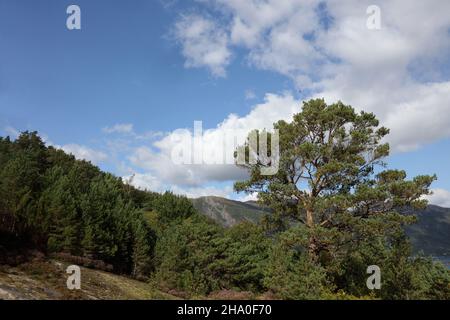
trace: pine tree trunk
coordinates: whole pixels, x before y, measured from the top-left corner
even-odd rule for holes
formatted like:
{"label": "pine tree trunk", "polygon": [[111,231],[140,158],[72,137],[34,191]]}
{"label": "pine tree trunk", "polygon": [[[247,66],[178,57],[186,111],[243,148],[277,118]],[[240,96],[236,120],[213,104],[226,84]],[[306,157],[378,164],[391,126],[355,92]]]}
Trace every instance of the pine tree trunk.
{"label": "pine tree trunk", "polygon": [[[308,246],[308,250],[310,258],[313,262],[317,260],[317,256],[315,239],[313,235],[310,235]],[[306,213],[306,224],[309,228],[312,233],[313,231],[314,225],[313,212],[314,211],[309,208],[307,208]]]}
{"label": "pine tree trunk", "polygon": [[314,225],[313,215],[313,211],[312,210],[308,208],[306,211],[306,223],[309,228],[312,228]]}

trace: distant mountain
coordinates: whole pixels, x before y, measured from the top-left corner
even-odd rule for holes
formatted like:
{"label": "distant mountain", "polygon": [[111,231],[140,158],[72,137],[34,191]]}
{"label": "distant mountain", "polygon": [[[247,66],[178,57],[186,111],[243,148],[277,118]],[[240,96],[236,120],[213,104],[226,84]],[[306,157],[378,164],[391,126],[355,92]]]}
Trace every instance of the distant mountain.
{"label": "distant mountain", "polygon": [[415,251],[422,251],[429,255],[438,256],[445,256],[450,257],[450,208],[444,208],[430,204],[426,209],[417,213],[418,222],[406,228],[407,233],[411,239]]}
{"label": "distant mountain", "polygon": [[194,205],[197,210],[203,214],[211,218],[220,224],[227,227],[231,226],[242,221],[246,221],[257,222],[266,214],[270,212],[268,209],[263,209],[254,201],[243,202],[231,200],[224,198],[212,196],[207,196],[194,199],[192,199]]}
{"label": "distant mountain", "polygon": [[[411,239],[413,246],[415,252],[423,251],[426,255],[432,255],[438,257],[450,257],[450,208],[443,208],[438,206],[430,205],[424,210],[416,212],[418,219],[417,223],[406,228],[406,232]],[[242,221],[248,221],[257,222],[265,215],[271,212],[269,209],[262,209],[255,201],[241,202],[213,196],[207,196],[198,198],[193,200],[194,205],[198,211],[214,220],[224,226],[228,227],[233,225]]]}

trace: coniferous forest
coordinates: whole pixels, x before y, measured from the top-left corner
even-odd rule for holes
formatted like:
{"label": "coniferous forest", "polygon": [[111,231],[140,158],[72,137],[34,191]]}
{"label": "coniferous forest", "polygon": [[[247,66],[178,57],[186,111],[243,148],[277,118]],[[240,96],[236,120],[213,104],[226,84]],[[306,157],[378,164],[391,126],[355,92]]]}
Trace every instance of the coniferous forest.
{"label": "coniferous forest", "polygon": [[[260,203],[272,209],[272,213],[259,223],[245,222],[226,228],[198,213],[188,198],[168,192],[162,194],[137,189],[111,174],[103,172],[97,167],[44,143],[37,132],[23,132],[16,139],[0,138],[0,264],[10,263],[13,256],[36,250],[50,257],[57,257],[79,261],[88,267],[99,268],[154,284],[162,290],[181,292],[186,298],[201,297],[219,290],[243,291],[280,299],[450,299],[450,272],[442,265],[425,256],[412,254],[410,243],[403,230],[403,226],[414,222],[414,217],[403,212],[427,205],[421,196],[426,193],[435,176],[420,176],[407,181],[405,172],[398,170],[375,171],[389,152],[389,146],[380,142],[389,130],[378,126],[378,121],[372,114],[356,112],[353,108],[339,103],[327,106],[321,99],[306,103],[290,124],[281,120],[274,126],[280,130],[280,170],[276,176],[260,176],[258,169],[263,165],[258,163],[249,168],[250,179],[235,184],[236,191],[260,192]],[[366,284],[368,265],[378,265],[382,271],[382,289],[370,291]],[[295,171],[293,159],[302,159],[302,172]],[[297,188],[295,179],[304,179],[309,187]]]}

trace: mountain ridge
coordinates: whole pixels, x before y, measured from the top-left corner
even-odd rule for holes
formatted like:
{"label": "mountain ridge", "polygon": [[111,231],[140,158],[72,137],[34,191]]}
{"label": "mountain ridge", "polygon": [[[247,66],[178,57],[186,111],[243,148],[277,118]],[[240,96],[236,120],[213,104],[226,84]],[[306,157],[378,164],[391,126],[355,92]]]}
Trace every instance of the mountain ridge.
{"label": "mountain ridge", "polygon": [[196,209],[201,213],[207,216],[225,227],[229,227],[242,221],[246,221],[257,222],[265,214],[270,213],[269,209],[262,208],[260,205],[253,201],[243,202],[215,196],[205,196],[197,198],[191,199]]}
{"label": "mountain ridge", "polygon": [[[426,209],[417,211],[414,214],[418,219],[417,223],[406,227],[405,230],[411,241],[415,253],[423,252],[428,255],[450,257],[450,208],[446,208],[435,205],[428,205]],[[242,202],[242,201],[228,199],[216,196],[206,196],[192,199],[194,206],[199,212],[209,217],[223,226],[230,227],[240,222],[245,221],[257,222],[266,214],[270,214],[270,209],[261,207],[257,202],[253,201]]]}

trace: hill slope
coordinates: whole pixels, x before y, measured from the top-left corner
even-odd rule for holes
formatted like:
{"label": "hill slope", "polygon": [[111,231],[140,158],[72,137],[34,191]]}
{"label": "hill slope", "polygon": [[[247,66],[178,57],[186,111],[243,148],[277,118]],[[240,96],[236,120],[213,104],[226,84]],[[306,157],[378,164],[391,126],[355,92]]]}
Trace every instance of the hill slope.
{"label": "hill slope", "polygon": [[154,299],[176,299],[176,297],[158,290],[148,283],[139,281],[126,277],[106,272],[81,267],[81,290],[68,290],[66,285],[67,275],[65,271],[68,264],[63,262],[52,260],[42,260],[38,261],[34,260],[15,267],[4,265],[0,265],[0,299],[17,300],[17,299],[24,300],[44,299],[57,300],[64,299],[97,299],[120,300],[137,299],[141,300]]}
{"label": "hill slope", "polygon": [[408,226],[406,230],[412,242],[415,251],[422,251],[429,255],[438,256],[450,256],[450,208],[443,208],[438,206],[430,205],[425,210],[421,211],[417,214],[418,219],[418,223]]}
{"label": "hill slope", "polygon": [[[446,208],[430,205],[424,210],[417,212],[418,222],[415,224],[406,228],[407,234],[411,239],[415,252],[423,251],[425,254],[436,256],[450,256],[450,208]],[[224,226],[228,227],[233,225],[242,221],[249,221],[256,222],[271,211],[267,209],[261,209],[254,201],[244,202],[235,201],[219,197],[210,196],[193,199],[194,205],[198,211],[214,220]]]}
{"label": "hill slope", "polygon": [[231,200],[224,198],[212,196],[207,196],[194,199],[192,199],[194,206],[198,211],[214,220],[220,224],[227,227],[231,226],[242,221],[249,221],[256,222],[260,220],[263,216],[269,212],[267,209],[263,209],[254,202],[243,202]]}

